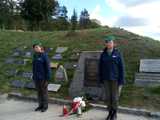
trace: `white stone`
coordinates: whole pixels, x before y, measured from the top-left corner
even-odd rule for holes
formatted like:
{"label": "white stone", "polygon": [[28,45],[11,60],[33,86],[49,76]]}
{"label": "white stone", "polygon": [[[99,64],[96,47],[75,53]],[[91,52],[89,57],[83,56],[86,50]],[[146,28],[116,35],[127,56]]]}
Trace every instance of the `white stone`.
{"label": "white stone", "polygon": [[56,92],[60,89],[61,85],[59,84],[48,84],[48,91],[51,91]]}
{"label": "white stone", "polygon": [[68,78],[66,70],[62,65],[60,65],[56,72],[55,76],[55,80],[59,82],[66,81],[68,81]]}

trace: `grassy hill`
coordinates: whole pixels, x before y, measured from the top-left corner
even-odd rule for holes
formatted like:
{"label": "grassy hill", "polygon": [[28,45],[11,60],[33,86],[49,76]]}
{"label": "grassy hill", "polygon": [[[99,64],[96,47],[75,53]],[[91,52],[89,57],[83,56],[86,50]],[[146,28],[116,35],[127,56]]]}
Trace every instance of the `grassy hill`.
{"label": "grassy hill", "polygon": [[[31,62],[26,65],[28,66],[9,65],[5,64],[5,60],[12,55],[14,48],[22,48],[26,45],[30,50],[32,46],[32,39],[40,39],[43,44],[47,47],[53,48],[53,51],[49,53],[50,57],[54,55],[55,49],[59,46],[65,46],[69,47],[69,50],[63,54],[64,58],[61,62],[62,63],[69,61],[69,58],[72,54],[74,50],[78,50],[82,51],[89,50],[102,50],[104,47],[104,43],[102,39],[104,35],[109,34],[115,35],[117,39],[116,41],[117,47],[123,54],[125,63],[126,77],[127,83],[123,89],[120,104],[124,106],[138,107],[149,108],[155,110],[160,110],[160,87],[154,88],[148,88],[136,87],[134,84],[134,76],[135,72],[138,72],[140,59],[145,58],[160,58],[160,42],[147,37],[138,36],[138,35],[131,33],[119,28],[101,28],[97,29],[93,29],[87,30],[77,31],[73,34],[66,31],[44,32],[27,32],[5,31],[0,31],[0,69],[0,91],[2,92],[19,91],[25,94],[29,94],[34,91],[27,90],[21,89],[15,89],[10,87],[10,82],[14,79],[22,79],[9,76],[5,73],[8,69],[15,68],[23,70],[31,70]],[[61,97],[68,97],[68,90],[69,82],[64,84],[60,91],[50,96]],[[75,70],[69,70],[68,73],[70,81],[71,81]],[[54,82],[53,78],[50,82]]]}

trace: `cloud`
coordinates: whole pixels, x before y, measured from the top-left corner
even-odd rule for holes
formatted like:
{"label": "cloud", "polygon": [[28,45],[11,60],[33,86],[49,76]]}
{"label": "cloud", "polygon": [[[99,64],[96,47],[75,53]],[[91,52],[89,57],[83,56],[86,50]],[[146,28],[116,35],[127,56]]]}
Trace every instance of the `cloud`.
{"label": "cloud", "polygon": [[124,4],[126,6],[135,6],[140,5],[145,3],[149,3],[154,2],[159,0],[153,0],[155,1],[151,0],[115,0],[117,1]]}
{"label": "cloud", "polygon": [[114,23],[112,25],[120,27],[124,27],[123,28],[138,34],[142,35],[146,35],[160,40],[160,19],[160,13],[159,15],[160,7],[160,0],[105,0],[108,6],[116,13],[117,13],[116,18],[117,16],[117,21],[114,21]]}
{"label": "cloud", "polygon": [[113,26],[113,24],[116,20],[117,22],[117,17],[115,16],[116,17],[111,17],[108,19],[107,17],[101,16],[101,10],[102,10],[100,5],[98,4],[97,4],[94,10],[91,12],[90,17],[92,19],[96,19],[102,22],[100,23],[103,25]]}
{"label": "cloud", "polygon": [[114,10],[117,11],[122,11],[120,12],[125,11],[125,7],[126,8],[124,4],[123,4],[117,0],[105,0],[107,5],[111,7],[113,11]]}
{"label": "cloud", "polygon": [[144,26],[148,24],[147,20],[143,18],[137,18],[130,16],[122,16],[121,18],[120,16],[114,25],[115,26],[127,27],[132,26]]}

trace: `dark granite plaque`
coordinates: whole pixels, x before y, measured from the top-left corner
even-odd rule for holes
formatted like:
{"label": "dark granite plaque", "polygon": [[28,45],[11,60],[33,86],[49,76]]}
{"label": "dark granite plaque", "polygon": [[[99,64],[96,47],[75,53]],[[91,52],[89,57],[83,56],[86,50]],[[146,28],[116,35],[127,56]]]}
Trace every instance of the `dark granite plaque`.
{"label": "dark granite plaque", "polygon": [[16,69],[9,69],[11,70],[7,70],[6,73],[8,76],[16,76],[18,72],[18,70]]}
{"label": "dark granite plaque", "polygon": [[32,79],[33,73],[31,72],[23,72],[22,75],[24,78]]}
{"label": "dark granite plaque", "polygon": [[61,54],[57,53],[59,54],[55,54],[52,58],[54,60],[62,60],[62,58],[63,58]]}
{"label": "dark granite plaque", "polygon": [[28,51],[24,53],[24,56],[29,58],[32,57],[32,51]]}
{"label": "dark granite plaque", "polygon": [[90,58],[91,59],[86,58],[85,61],[85,70],[84,79],[85,77],[84,81],[84,85],[87,86],[97,86],[98,84],[98,59],[94,59]]}
{"label": "dark granite plaque", "polygon": [[35,89],[35,85],[34,82],[29,82],[25,84],[25,88],[31,89]]}
{"label": "dark granite plaque", "polygon": [[25,84],[25,82],[18,80],[13,80],[12,82],[11,80],[11,84],[13,87],[20,88],[24,88]]}
{"label": "dark granite plaque", "polygon": [[15,60],[14,58],[9,58],[5,60],[5,63],[8,64],[12,64],[16,61]]}
{"label": "dark granite plaque", "polygon": [[64,64],[64,68],[67,69],[75,69],[77,66],[77,62],[68,62]]}

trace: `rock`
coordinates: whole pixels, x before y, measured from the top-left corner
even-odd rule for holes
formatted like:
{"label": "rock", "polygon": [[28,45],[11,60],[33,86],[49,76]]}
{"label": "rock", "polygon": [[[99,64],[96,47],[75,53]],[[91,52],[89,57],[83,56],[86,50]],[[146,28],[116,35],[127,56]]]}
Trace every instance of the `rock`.
{"label": "rock", "polygon": [[65,69],[75,69],[77,66],[77,62],[67,62],[69,63],[65,63],[64,66]]}
{"label": "rock", "polygon": [[63,53],[68,50],[68,47],[59,47],[56,49],[56,53]]}
{"label": "rock", "polygon": [[60,65],[56,72],[55,77],[55,81],[59,82],[68,81],[68,78],[66,70],[62,65]]}
{"label": "rock", "polygon": [[31,89],[35,89],[35,85],[34,82],[30,82],[25,84],[25,88]]}
{"label": "rock", "polygon": [[32,52],[31,51],[27,51],[26,53],[25,51],[25,57],[29,57],[28,58],[32,57]]}
{"label": "rock", "polygon": [[25,84],[25,82],[18,80],[13,80],[11,83],[12,86],[18,88],[24,88]]}
{"label": "rock", "polygon": [[50,65],[50,66],[52,69],[56,69],[58,67],[59,63],[54,63],[53,61]]}
{"label": "rock", "polygon": [[32,79],[33,73],[31,72],[23,72],[22,75],[22,77],[30,79]]}
{"label": "rock", "polygon": [[13,58],[9,58],[5,60],[5,63],[8,64],[13,64],[16,60]]}
{"label": "rock", "polygon": [[60,90],[61,85],[59,84],[48,84],[48,91],[54,92],[58,92],[59,88]]}
{"label": "rock", "polygon": [[18,70],[16,69],[11,69],[7,71],[6,70],[6,74],[9,76],[16,76],[18,72]]}
{"label": "rock", "polygon": [[62,60],[62,58],[63,58],[61,54],[56,54],[51,58],[54,60]]}

